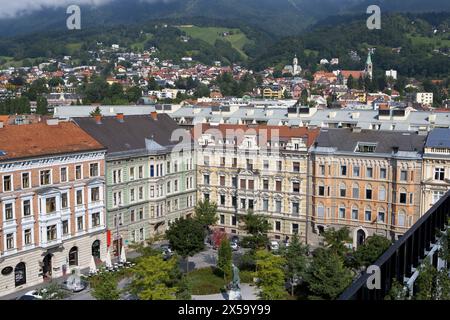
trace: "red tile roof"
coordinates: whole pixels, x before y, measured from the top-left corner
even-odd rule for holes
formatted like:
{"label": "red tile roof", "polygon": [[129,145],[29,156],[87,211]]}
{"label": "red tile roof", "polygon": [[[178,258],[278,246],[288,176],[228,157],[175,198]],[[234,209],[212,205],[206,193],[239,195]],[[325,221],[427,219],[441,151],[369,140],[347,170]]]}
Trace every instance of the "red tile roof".
{"label": "red tile roof", "polygon": [[101,144],[76,125],[73,123],[63,122],[56,125],[49,126],[45,123],[41,123],[25,125],[9,126],[0,129],[0,150],[7,154],[0,156],[0,161],[14,159],[29,158],[46,155],[72,153],[77,152],[99,150],[106,149]]}

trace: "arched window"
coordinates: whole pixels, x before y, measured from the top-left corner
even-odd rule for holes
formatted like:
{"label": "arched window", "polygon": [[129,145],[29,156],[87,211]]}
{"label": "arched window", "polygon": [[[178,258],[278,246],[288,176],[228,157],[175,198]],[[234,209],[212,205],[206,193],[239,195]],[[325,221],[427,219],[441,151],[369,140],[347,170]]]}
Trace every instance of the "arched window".
{"label": "arched window", "polygon": [[72,247],[69,252],[69,266],[77,266],[78,264],[78,247]]}
{"label": "arched window", "polygon": [[92,245],[92,256],[95,258],[100,259],[100,240],[95,240]]}
{"label": "arched window", "polygon": [[353,206],[352,209],[352,219],[354,220],[358,220],[359,218],[359,211],[357,207],[355,206]]}
{"label": "arched window", "polygon": [[379,192],[378,197],[379,201],[385,201],[386,199],[386,188],[384,186],[380,186],[379,188]]}
{"label": "arched window", "polygon": [[21,262],[17,264],[14,270],[15,274],[15,286],[17,287],[26,284],[26,267],[25,263]]}
{"label": "arched window", "polygon": [[339,214],[338,218],[341,219],[345,219],[346,217],[346,208],[344,204],[341,204],[339,207],[339,211],[338,215]]}
{"label": "arched window", "polygon": [[400,210],[398,214],[398,226],[404,227],[405,225],[405,220],[406,216],[404,211],[402,210]]}
{"label": "arched window", "polygon": [[407,193],[406,189],[402,188],[399,191],[399,203],[404,204],[408,203],[407,202]]}
{"label": "arched window", "polygon": [[324,218],[325,209],[323,204],[321,203],[320,203],[317,208],[317,216],[320,218]]}
{"label": "arched window", "polygon": [[372,211],[370,207],[366,207],[365,210],[365,221],[369,222],[372,221]]}
{"label": "arched window", "polygon": [[377,219],[378,223],[385,223],[385,209],[383,208],[379,208],[378,210],[378,214]]}
{"label": "arched window", "polygon": [[359,197],[359,188],[358,184],[354,184],[352,187],[352,197],[356,199],[360,198]]}
{"label": "arched window", "polygon": [[372,187],[370,184],[366,186],[366,199],[371,200],[372,198]]}
{"label": "arched window", "polygon": [[346,187],[345,183],[341,183],[339,187],[340,197],[346,197]]}

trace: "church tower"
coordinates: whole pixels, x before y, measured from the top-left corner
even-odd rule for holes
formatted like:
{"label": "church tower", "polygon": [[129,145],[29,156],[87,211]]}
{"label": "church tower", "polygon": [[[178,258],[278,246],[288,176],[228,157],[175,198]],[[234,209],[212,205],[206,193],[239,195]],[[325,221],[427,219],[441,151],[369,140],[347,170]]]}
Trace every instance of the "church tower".
{"label": "church tower", "polygon": [[296,54],[293,60],[292,71],[293,69],[293,75],[299,75],[302,70],[298,63],[298,59]]}
{"label": "church tower", "polygon": [[369,51],[366,63],[365,70],[366,75],[368,75],[370,79],[373,79],[373,65],[372,61],[371,56],[372,51],[370,49]]}

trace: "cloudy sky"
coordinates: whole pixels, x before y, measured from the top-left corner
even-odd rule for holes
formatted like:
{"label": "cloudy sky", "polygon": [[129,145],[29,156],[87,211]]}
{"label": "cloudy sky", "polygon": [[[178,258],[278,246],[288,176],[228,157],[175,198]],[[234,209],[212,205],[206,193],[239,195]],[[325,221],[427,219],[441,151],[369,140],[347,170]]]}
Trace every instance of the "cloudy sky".
{"label": "cloudy sky", "polygon": [[[101,5],[115,0],[0,0],[0,18],[14,17],[21,14],[25,14],[48,7],[67,7],[74,4],[83,5]],[[172,0],[142,0],[140,1],[153,2],[168,2]],[[128,1],[126,0],[120,0],[123,1]]]}

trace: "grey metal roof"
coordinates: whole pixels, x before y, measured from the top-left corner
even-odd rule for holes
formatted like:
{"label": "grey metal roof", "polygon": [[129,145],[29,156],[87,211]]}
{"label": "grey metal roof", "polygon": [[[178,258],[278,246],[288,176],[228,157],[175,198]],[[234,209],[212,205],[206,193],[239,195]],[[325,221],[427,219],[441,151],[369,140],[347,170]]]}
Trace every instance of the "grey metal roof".
{"label": "grey metal roof", "polygon": [[435,148],[450,148],[450,129],[437,128],[437,129],[432,130],[429,134],[426,143],[426,147]]}
{"label": "grey metal roof", "polygon": [[171,146],[177,143],[176,141],[171,141],[172,132],[180,128],[175,121],[165,114],[159,114],[157,120],[153,120],[150,115],[125,116],[123,122],[119,122],[115,117],[102,117],[101,124],[97,124],[94,118],[74,118],[73,121],[102,144],[107,147],[109,153],[122,152],[136,150],[143,150],[152,151],[146,149],[149,144],[148,140],[154,141],[150,145],[159,150],[161,146],[166,147]]}
{"label": "grey metal roof", "polygon": [[418,153],[422,153],[424,146],[426,137],[413,132],[383,131],[365,130],[361,130],[361,132],[355,132],[350,129],[328,129],[322,131],[316,140],[317,148],[335,148],[336,152],[346,152],[354,153],[359,143],[375,144],[376,146],[374,154],[392,154],[394,148],[398,148],[398,156],[408,156],[403,152]]}

